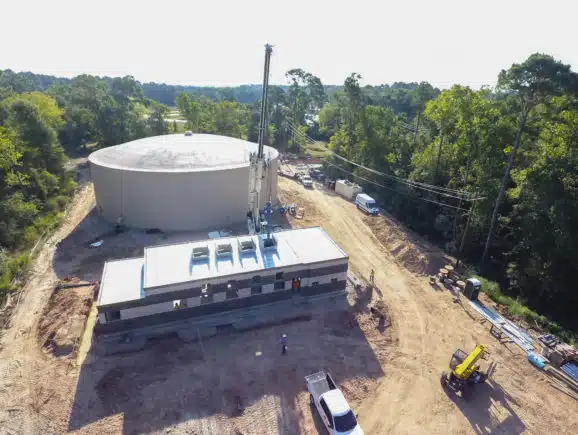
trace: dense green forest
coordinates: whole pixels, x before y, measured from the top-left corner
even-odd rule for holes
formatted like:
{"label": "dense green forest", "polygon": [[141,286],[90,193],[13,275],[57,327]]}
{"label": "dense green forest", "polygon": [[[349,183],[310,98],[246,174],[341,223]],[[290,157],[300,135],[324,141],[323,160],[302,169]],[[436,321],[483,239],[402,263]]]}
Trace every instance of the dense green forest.
{"label": "dense green forest", "polygon": [[[356,180],[379,199],[385,209],[414,230],[457,255],[468,217],[470,222],[463,246],[463,257],[485,276],[498,281],[505,295],[501,298],[527,318],[557,331],[559,327],[526,309],[524,304],[578,332],[578,290],[574,283],[578,272],[578,149],[578,77],[569,67],[546,55],[534,54],[521,64],[515,64],[499,73],[495,89],[474,90],[457,85],[440,93],[425,82],[411,91],[411,109],[399,111],[373,94],[374,88],[360,88],[359,75],[353,74],[345,80],[344,89],[335,93],[319,113],[320,131],[330,137],[330,146],[334,152],[361,167],[335,156],[330,161],[333,174],[355,174]],[[415,133],[407,132],[408,121],[416,128]]]}
{"label": "dense green forest", "polygon": [[[190,86],[172,85],[161,83],[139,83],[145,97],[168,106],[175,106],[178,95],[184,92],[196,98],[204,98],[214,101],[233,101],[245,104],[251,104],[260,100],[263,87],[259,84],[251,84],[229,87]],[[50,87],[56,84],[69,85],[73,79],[62,78],[49,75],[35,74],[30,72],[16,73],[10,70],[0,70],[0,88],[8,87],[18,92],[46,91]],[[330,94],[342,87],[327,84],[324,91]],[[115,79],[108,77],[94,77],[109,84]],[[289,86],[281,86],[285,91]]]}
{"label": "dense green forest", "polygon": [[[559,333],[562,327],[578,332],[578,291],[573,283],[578,273],[578,186],[578,77],[569,67],[546,55],[537,54],[498,73],[496,87],[477,90],[457,85],[442,91],[425,82],[363,87],[361,74],[353,73],[339,86],[324,86],[319,78],[299,68],[286,72],[287,85],[269,87],[267,143],[280,149],[299,153],[311,146],[309,137],[328,143],[327,171],[331,176],[352,178],[378,199],[383,208],[409,227],[460,258],[484,276],[498,282],[501,289],[492,288],[494,298],[508,304],[515,313]],[[68,79],[5,70],[0,76],[0,226],[0,292],[7,291],[26,257],[19,254],[56,223],[75,185],[71,175],[65,169],[65,153],[83,152],[85,147],[106,146],[145,136],[189,129],[197,132],[218,133],[257,141],[261,87],[255,84],[223,89],[137,83],[132,77],[100,78],[85,75]],[[168,120],[168,105],[177,107],[187,125]]]}
{"label": "dense green forest", "polygon": [[169,108],[143,96],[142,87],[130,77],[120,78],[105,81],[89,76],[80,76],[70,80],[51,79],[41,76],[39,81],[46,90],[39,92],[28,74],[16,74],[3,72],[0,79],[0,298],[17,285],[19,276],[25,271],[29,261],[27,250],[43,235],[54,229],[59,222],[64,209],[76,186],[73,173],[66,169],[67,153],[85,152],[88,144],[106,146],[149,135],[163,134],[169,132],[169,124],[163,119]]}

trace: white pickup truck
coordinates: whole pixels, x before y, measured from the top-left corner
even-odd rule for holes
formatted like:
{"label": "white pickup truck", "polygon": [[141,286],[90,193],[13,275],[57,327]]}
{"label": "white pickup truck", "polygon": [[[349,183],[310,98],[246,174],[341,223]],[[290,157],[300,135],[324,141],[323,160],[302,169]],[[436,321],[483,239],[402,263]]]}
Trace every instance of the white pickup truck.
{"label": "white pickup truck", "polygon": [[318,412],[330,435],[363,435],[363,431],[359,425],[355,415],[349,406],[341,391],[337,387],[330,374],[323,371],[321,371],[305,377],[307,388],[310,393],[310,397],[311,405],[316,407]]}
{"label": "white pickup truck", "polygon": [[302,183],[304,187],[308,188],[312,188],[313,187],[313,183],[312,178],[308,175],[302,175],[300,178],[300,182]]}

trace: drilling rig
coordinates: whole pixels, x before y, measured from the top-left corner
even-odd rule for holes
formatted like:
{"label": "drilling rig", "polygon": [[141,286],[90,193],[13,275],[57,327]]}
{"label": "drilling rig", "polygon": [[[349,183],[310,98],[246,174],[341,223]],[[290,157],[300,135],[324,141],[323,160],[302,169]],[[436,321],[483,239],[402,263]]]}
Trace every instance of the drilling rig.
{"label": "drilling rig", "polygon": [[247,215],[247,222],[249,234],[254,234],[261,231],[261,221],[259,205],[262,182],[266,165],[264,154],[264,143],[267,132],[267,122],[266,118],[270,59],[272,51],[272,46],[266,43],[265,48],[265,60],[261,108],[258,141],[258,149],[257,153],[251,153],[250,157],[249,186],[249,209]]}

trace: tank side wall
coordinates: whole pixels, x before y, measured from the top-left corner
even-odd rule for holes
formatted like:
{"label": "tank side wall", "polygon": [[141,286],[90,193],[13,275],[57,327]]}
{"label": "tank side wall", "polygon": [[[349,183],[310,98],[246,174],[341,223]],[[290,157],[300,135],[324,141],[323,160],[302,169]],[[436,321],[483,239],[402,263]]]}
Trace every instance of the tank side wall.
{"label": "tank side wall", "polygon": [[115,174],[114,180],[106,179],[106,174],[94,182],[99,183],[97,201],[103,199],[102,206],[105,217],[112,220],[121,214],[125,217],[125,224],[132,227],[149,228],[159,228],[165,230],[191,230],[221,227],[244,221],[247,205],[248,168],[238,168],[233,170],[179,173],[122,171],[122,176]]}
{"label": "tank side wall", "polygon": [[91,163],[90,166],[91,177],[94,185],[97,207],[100,214],[106,219],[114,223],[120,215],[122,208],[120,191],[121,181],[121,171],[114,169],[101,166]]}
{"label": "tank side wall", "polygon": [[[248,206],[249,167],[201,172],[138,172],[105,167],[91,162],[91,174],[94,184],[96,199],[99,211],[105,219],[114,222],[122,215],[126,225],[141,228],[159,228],[165,230],[197,230],[224,227],[237,223],[244,222]],[[270,196],[273,204],[277,203],[277,180],[278,158],[272,159],[262,184],[260,207],[264,206]]]}

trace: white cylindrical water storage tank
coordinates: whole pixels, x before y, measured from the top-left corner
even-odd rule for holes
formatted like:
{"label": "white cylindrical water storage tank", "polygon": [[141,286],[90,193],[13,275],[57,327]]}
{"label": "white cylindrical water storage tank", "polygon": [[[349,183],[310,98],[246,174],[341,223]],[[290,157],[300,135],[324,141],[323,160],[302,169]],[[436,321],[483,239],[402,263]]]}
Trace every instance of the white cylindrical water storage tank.
{"label": "white cylindrical water storage tank", "polygon": [[[248,209],[249,167],[249,154],[257,151],[257,144],[243,140],[224,136],[201,134],[184,135],[175,134],[145,138],[99,150],[89,156],[92,179],[94,183],[97,206],[103,217],[112,222],[122,222],[129,227],[156,228],[163,230],[197,230],[222,227],[245,222]],[[261,208],[270,197],[273,203],[277,203],[277,180],[278,152],[273,148],[265,146],[265,157],[268,164],[262,183],[261,196]]]}

